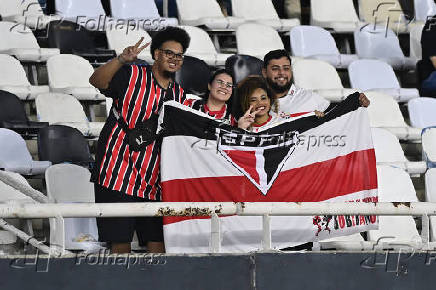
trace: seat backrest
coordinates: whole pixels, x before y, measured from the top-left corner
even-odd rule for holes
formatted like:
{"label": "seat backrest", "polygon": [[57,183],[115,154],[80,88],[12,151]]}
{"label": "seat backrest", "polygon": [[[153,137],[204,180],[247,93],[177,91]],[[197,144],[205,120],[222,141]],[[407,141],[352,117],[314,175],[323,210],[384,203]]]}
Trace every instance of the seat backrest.
{"label": "seat backrest", "polygon": [[30,82],[28,80],[25,72],[23,67],[19,61],[13,57],[8,55],[0,54],[0,85],[19,86],[30,86]]}
{"label": "seat backrest", "polygon": [[431,16],[436,15],[436,5],[434,1],[435,0],[414,0],[415,17],[417,21],[421,21],[425,22],[426,21],[428,16]]}
{"label": "seat backrest", "polygon": [[336,46],[336,43],[334,39],[328,31],[320,27],[316,26],[297,26],[292,28],[290,34],[290,41],[292,53],[295,56],[303,57],[307,57],[315,55],[339,55],[339,51]]}
{"label": "seat backrest", "polygon": [[384,129],[380,128],[372,128],[371,131],[372,135],[372,139],[375,151],[376,157],[376,162],[408,162],[404,155],[404,152],[400,144],[398,139],[395,135],[388,131]]}
{"label": "seat backrest", "polygon": [[205,94],[207,90],[207,87],[211,72],[208,65],[203,61],[195,57],[185,56],[183,64],[181,70],[177,71],[175,77],[175,81],[181,85],[187,93],[197,95],[199,96]]}
{"label": "seat backrest", "polygon": [[93,41],[89,34],[88,30],[84,27],[72,22],[64,20],[57,21],[50,21],[48,29],[48,41],[49,47],[55,48],[59,48],[61,53],[65,54],[70,53],[74,50],[87,49],[91,49],[95,48]]}
{"label": "seat backrest", "polygon": [[402,169],[386,165],[377,165],[378,192],[379,198],[379,202],[416,202],[418,201],[414,187],[409,175]]}
{"label": "seat backrest", "polygon": [[[24,194],[18,190],[10,186],[2,181],[0,181],[0,203],[11,201],[23,200],[32,202],[32,198],[29,197]],[[27,187],[31,187],[30,186],[27,181],[24,177],[17,173],[4,171],[1,175],[6,175],[8,179],[11,179],[19,183],[23,186]]]}
{"label": "seat backrest", "polygon": [[417,24],[413,26],[410,30],[410,56],[415,58],[418,59],[422,59],[422,52],[421,39],[424,26],[424,22],[419,24],[417,22]]}
{"label": "seat backrest", "polygon": [[207,54],[215,54],[217,53],[215,47],[212,42],[212,41],[209,36],[204,30],[197,27],[189,26],[183,26],[180,28],[182,28],[189,34],[190,38],[190,43],[188,48],[186,52],[186,54],[204,53]]}
{"label": "seat backrest", "polygon": [[323,0],[311,0],[311,8],[312,18],[321,21],[332,21],[349,22],[353,22],[357,23],[359,20],[355,9],[353,4],[353,0],[331,0],[327,1]]}
{"label": "seat backrest", "polygon": [[410,122],[413,127],[420,128],[424,128],[429,127],[436,126],[436,99],[427,97],[417,98],[413,99],[408,102],[408,108],[409,112]]}
{"label": "seat backrest", "polygon": [[0,42],[0,51],[15,48],[35,48],[39,49],[40,48],[34,35],[33,34],[32,30],[25,26],[21,24],[13,23],[12,22],[0,21],[0,37],[4,40]]}
{"label": "seat backrest", "polygon": [[384,25],[389,17],[389,21],[397,22],[403,19],[405,14],[398,0],[388,0],[390,1],[382,0],[359,0],[359,13],[361,20],[366,22],[373,23],[377,20],[377,24]]}
{"label": "seat backrest", "polygon": [[370,123],[370,127],[407,127],[399,107],[398,103],[394,100],[392,96],[383,93],[377,92],[365,92],[365,94],[369,99],[371,103],[367,110],[369,115]]}
{"label": "seat backrest", "polygon": [[47,190],[47,196],[55,202],[58,203],[81,202],[95,202],[93,183],[90,182],[90,177],[91,175],[88,169],[74,164],[57,164],[51,166],[46,170],[45,175]]}
{"label": "seat backrest", "polygon": [[38,134],[38,150],[39,160],[46,160],[50,161],[54,164],[65,163],[65,162],[87,166],[92,162],[92,158],[89,149],[88,143],[82,134],[76,129],[71,127],[60,125],[50,125],[40,130]]}
{"label": "seat backrest", "polygon": [[70,95],[64,94],[58,94],[48,93],[38,95],[35,101],[36,105],[37,113],[39,121],[44,122],[54,123],[63,122],[76,122],[81,123],[88,122],[82,106],[78,100],[74,97]]}
{"label": "seat backrest", "polygon": [[20,15],[20,6],[18,1],[16,0],[2,0],[0,7],[0,15],[3,17],[15,15]]}
{"label": "seat backrest", "polygon": [[30,166],[32,158],[26,144],[25,140],[17,133],[11,130],[3,128],[0,128],[0,168],[2,168],[2,164],[6,164],[10,166],[15,166],[13,165],[21,166],[26,165]]}
{"label": "seat backrest", "polygon": [[0,122],[5,121],[14,121],[27,122],[28,120],[24,107],[19,98],[15,95],[11,93],[6,91],[0,90]]}
{"label": "seat backrest", "polygon": [[91,64],[85,59],[79,56],[68,54],[62,54],[51,57],[47,60],[47,71],[49,79],[49,83],[50,87],[55,88],[62,88],[74,86],[77,87],[91,87],[89,80],[90,76],[93,74],[94,70]]}
{"label": "seat backrest", "polygon": [[267,53],[272,50],[280,49],[284,49],[283,43],[277,31],[272,28],[272,27],[254,23],[248,23],[238,26],[236,32],[236,40],[238,49],[238,53],[243,54],[263,57]]}
{"label": "seat backrest", "polygon": [[226,60],[225,64],[225,68],[233,73],[234,81],[236,83],[238,83],[245,78],[250,75],[262,75],[263,61],[255,57],[248,55],[236,54],[231,56]]}
{"label": "seat backrest", "polygon": [[56,14],[66,18],[74,18],[80,16],[85,17],[83,16],[90,17],[104,17],[105,13],[102,5],[100,0],[55,0]]}
{"label": "seat backrest", "polygon": [[[136,44],[141,37],[144,37],[143,43],[151,42],[151,38],[147,31],[141,29],[127,30],[127,27],[119,27],[119,29],[115,29],[115,26],[114,29],[110,29],[106,30],[106,35],[108,43],[109,48],[115,50],[117,54],[121,54],[125,48]],[[150,45],[141,52],[146,54],[146,52],[150,53]]]}
{"label": "seat backrest", "polygon": [[431,127],[433,128],[428,128],[423,131],[422,136],[422,149],[424,153],[425,157],[425,159],[429,165],[428,167],[436,167],[436,127]]}
{"label": "seat backrest", "polygon": [[275,19],[280,19],[277,13],[271,0],[231,0],[232,8],[232,15],[238,17],[250,20]]}
{"label": "seat backrest", "polygon": [[221,8],[216,0],[200,0],[202,1],[194,0],[176,0],[178,13],[180,20],[193,20],[204,17],[217,18],[217,17],[222,18],[225,16],[221,13]]}
{"label": "seat backrest", "polygon": [[350,81],[352,87],[363,91],[373,89],[383,89],[394,88],[399,89],[400,85],[398,80],[391,66],[385,62],[378,60],[362,59],[354,61],[349,65],[348,69]]}
{"label": "seat backrest", "polygon": [[436,202],[436,168],[429,168],[425,175],[425,181],[426,197],[426,201],[431,202]]}
{"label": "seat backrest", "polygon": [[399,44],[399,39],[392,30],[385,27],[379,26],[374,27],[374,26],[369,24],[360,28],[359,28],[354,31],[354,37],[356,49],[359,58],[391,58],[393,57],[404,58],[404,54]]}
{"label": "seat backrest", "polygon": [[113,17],[117,18],[126,19],[136,19],[134,18],[143,19],[151,19],[160,17],[157,7],[154,0],[110,0],[111,12]]}
{"label": "seat backrest", "polygon": [[343,87],[339,76],[335,68],[330,64],[326,62],[319,60],[305,59],[301,59],[292,64],[293,73],[294,77],[294,81],[296,85],[302,88],[315,90],[318,89],[342,89]]}

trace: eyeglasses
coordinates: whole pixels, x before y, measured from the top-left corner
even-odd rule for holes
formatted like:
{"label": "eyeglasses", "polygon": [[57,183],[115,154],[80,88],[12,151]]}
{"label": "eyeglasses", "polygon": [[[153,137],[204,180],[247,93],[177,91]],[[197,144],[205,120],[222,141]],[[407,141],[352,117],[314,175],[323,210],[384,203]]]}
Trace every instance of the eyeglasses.
{"label": "eyeglasses", "polygon": [[167,49],[158,49],[161,51],[165,54],[166,57],[171,59],[173,58],[177,60],[182,60],[184,57],[185,56],[181,53],[176,53],[171,50]]}
{"label": "eyeglasses", "polygon": [[233,89],[234,87],[235,86],[231,83],[223,81],[223,80],[218,79],[214,81],[216,81],[216,83],[220,86],[218,87],[229,89]]}

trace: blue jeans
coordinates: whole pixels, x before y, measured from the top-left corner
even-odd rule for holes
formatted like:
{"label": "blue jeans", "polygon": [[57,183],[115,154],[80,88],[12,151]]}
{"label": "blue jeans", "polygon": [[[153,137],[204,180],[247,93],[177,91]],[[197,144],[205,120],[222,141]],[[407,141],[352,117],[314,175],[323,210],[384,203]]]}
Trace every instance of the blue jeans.
{"label": "blue jeans", "polygon": [[422,83],[421,90],[423,93],[423,95],[434,96],[436,97],[436,71],[433,71],[428,78],[423,81]]}

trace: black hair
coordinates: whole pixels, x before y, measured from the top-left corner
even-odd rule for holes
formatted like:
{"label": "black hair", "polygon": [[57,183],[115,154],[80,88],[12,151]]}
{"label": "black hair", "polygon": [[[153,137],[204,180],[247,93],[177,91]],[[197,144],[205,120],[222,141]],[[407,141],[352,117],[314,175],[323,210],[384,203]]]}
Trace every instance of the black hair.
{"label": "black hair", "polygon": [[277,49],[279,50],[273,50],[267,53],[264,57],[264,62],[263,64],[265,69],[266,69],[270,61],[274,59],[279,59],[283,57],[286,57],[292,65],[292,61],[289,54],[286,50],[282,49]]}
{"label": "black hair", "polygon": [[154,52],[155,50],[160,48],[164,42],[169,41],[174,41],[180,43],[183,49],[183,53],[185,53],[190,43],[190,38],[187,32],[183,29],[176,27],[168,26],[165,30],[159,31],[152,39],[150,49],[153,60],[154,58]]}

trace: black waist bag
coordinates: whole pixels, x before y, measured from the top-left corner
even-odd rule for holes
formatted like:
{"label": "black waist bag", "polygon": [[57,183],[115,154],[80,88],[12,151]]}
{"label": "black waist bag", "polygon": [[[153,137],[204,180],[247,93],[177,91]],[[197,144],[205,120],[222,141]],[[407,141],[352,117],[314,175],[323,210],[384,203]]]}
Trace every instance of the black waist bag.
{"label": "black waist bag", "polygon": [[132,129],[128,128],[128,127],[124,120],[119,115],[117,111],[114,108],[113,110],[118,123],[126,134],[128,139],[129,149],[132,151],[143,151],[147,146],[151,144],[156,140],[157,140],[159,135],[156,133],[158,126],[158,121],[159,115],[153,113],[149,119],[136,125],[136,127]]}

